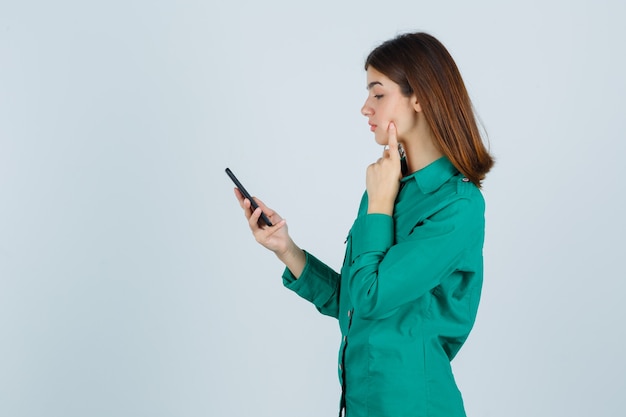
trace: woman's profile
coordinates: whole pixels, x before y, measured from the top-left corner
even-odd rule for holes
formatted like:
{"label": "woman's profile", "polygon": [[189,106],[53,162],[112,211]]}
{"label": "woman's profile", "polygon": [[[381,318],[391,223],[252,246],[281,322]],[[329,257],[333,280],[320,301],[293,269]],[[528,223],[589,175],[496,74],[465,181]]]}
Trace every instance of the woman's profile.
{"label": "woman's profile", "polygon": [[[436,38],[424,33],[408,33],[386,41],[371,52],[365,61],[367,97],[361,111],[367,119],[376,142],[385,147],[381,157],[366,169],[366,189],[346,243],[345,260],[339,273],[296,245],[289,235],[287,225],[278,213],[257,200],[260,208],[252,211],[250,203],[236,188],[235,193],[257,241],[275,254],[286,266],[283,276],[284,285],[315,305],[321,313],[337,318],[342,334],[338,357],[338,372],[342,390],[340,412],[349,417],[465,416],[463,401],[453,376],[450,363],[466,340],[475,321],[483,279],[484,202],[480,189],[482,180],[493,165],[493,160],[482,141],[468,94],[456,65],[445,47]],[[270,227],[259,221],[262,210],[274,225]]]}

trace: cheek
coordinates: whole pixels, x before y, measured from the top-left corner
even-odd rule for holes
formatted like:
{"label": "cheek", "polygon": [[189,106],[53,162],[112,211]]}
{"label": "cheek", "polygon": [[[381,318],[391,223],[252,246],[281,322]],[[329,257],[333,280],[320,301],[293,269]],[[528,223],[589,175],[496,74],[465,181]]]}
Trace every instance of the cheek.
{"label": "cheek", "polygon": [[406,132],[412,130],[416,126],[418,118],[414,110],[408,111],[405,109],[404,111],[398,114],[398,117],[396,117],[396,124],[399,135]]}
{"label": "cheek", "polygon": [[401,127],[405,127],[409,125],[412,118],[414,112],[405,105],[405,103],[395,103],[397,104],[387,109],[383,112],[381,112],[381,118],[385,128],[385,131],[388,127],[388,124],[393,121],[396,125],[398,129]]}

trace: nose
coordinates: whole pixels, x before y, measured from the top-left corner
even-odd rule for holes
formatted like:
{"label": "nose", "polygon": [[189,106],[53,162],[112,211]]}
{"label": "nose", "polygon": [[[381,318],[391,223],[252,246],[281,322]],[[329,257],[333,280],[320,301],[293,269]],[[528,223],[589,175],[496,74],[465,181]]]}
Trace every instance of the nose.
{"label": "nose", "polygon": [[361,114],[366,117],[371,117],[369,116],[373,115],[373,109],[368,105],[368,101],[367,99],[361,109]]}

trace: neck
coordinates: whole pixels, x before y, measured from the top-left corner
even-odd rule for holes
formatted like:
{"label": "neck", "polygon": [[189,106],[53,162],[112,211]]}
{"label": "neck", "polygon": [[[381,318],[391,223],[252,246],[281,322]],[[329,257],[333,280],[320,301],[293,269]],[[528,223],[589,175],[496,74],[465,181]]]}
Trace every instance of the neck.
{"label": "neck", "polygon": [[[408,169],[408,173],[412,173],[420,170],[443,156],[443,153],[435,146],[435,142],[432,136],[431,130],[427,127],[423,129],[419,129],[409,138],[402,141],[406,154]],[[426,126],[423,122],[421,126]]]}

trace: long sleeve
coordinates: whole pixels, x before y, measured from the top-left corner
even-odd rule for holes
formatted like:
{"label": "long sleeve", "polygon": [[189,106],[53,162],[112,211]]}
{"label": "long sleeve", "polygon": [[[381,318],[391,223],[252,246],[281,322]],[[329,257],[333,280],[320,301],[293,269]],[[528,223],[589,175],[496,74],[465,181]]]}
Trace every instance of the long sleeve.
{"label": "long sleeve", "polygon": [[285,268],[282,278],[285,287],[295,292],[300,296],[314,304],[321,313],[333,317],[338,318],[339,310],[340,277],[341,275],[309,253],[305,251],[306,259],[306,263],[301,275],[297,280],[289,269]]}
{"label": "long sleeve", "polygon": [[380,214],[367,214],[358,218],[352,230],[352,257],[353,261],[348,281],[350,297],[356,314],[365,319],[376,319],[388,316],[405,303],[417,299],[438,285],[442,279],[462,267],[465,254],[480,242],[482,247],[484,223],[484,203],[482,199],[459,196],[431,216],[417,224],[405,240],[394,243],[394,221],[392,217]]}

